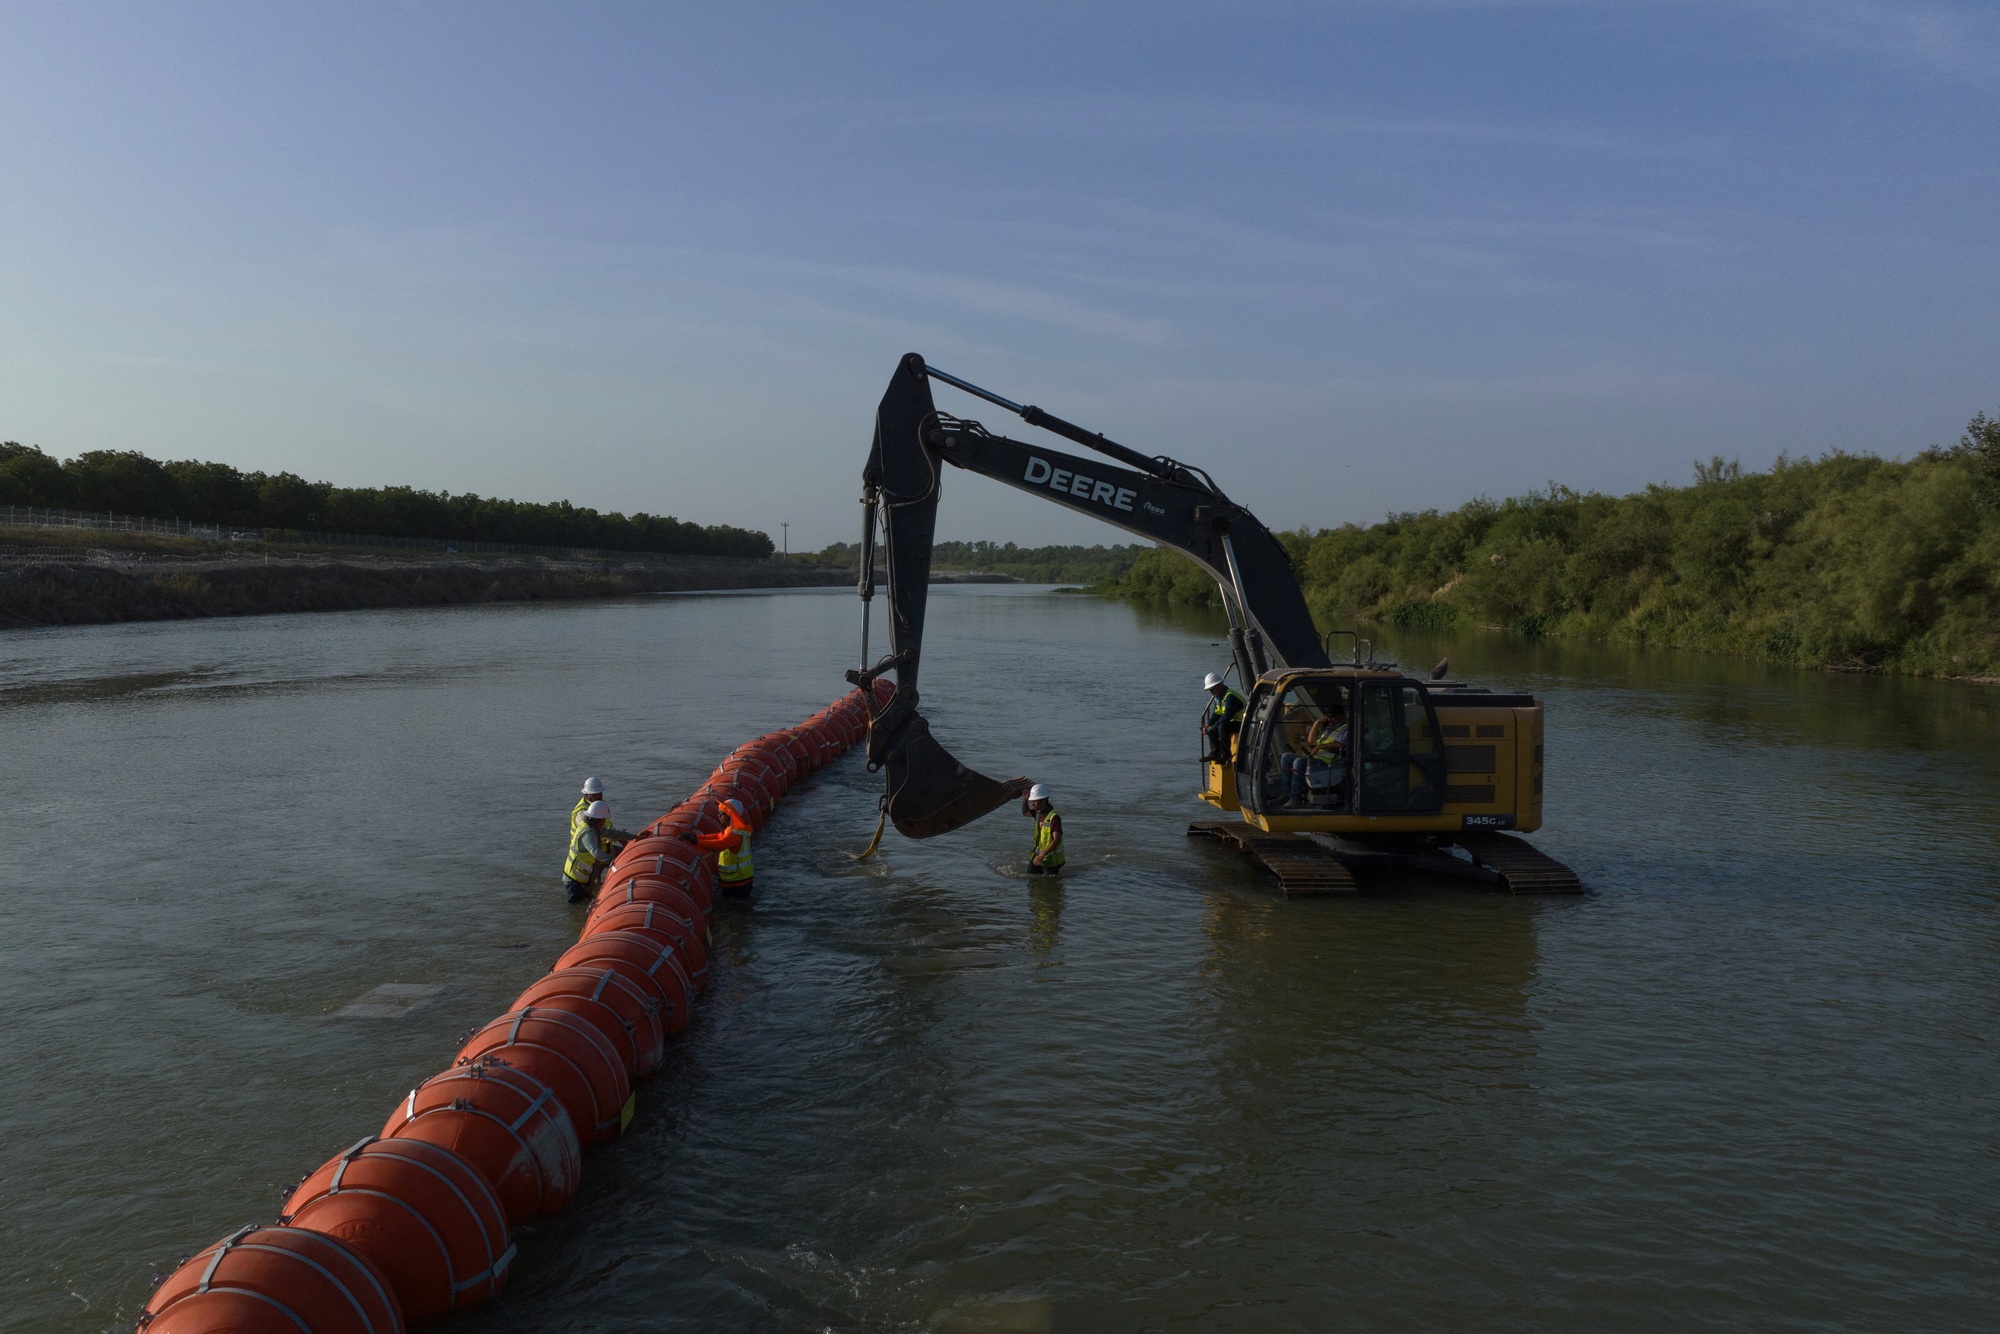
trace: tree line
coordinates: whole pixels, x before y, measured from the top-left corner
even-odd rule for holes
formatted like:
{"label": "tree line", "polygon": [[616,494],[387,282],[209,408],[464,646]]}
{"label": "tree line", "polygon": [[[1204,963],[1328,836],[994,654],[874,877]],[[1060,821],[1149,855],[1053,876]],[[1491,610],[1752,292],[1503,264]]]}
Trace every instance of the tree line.
{"label": "tree line", "polygon": [[[1719,457],[1697,466],[1692,486],[1654,486],[1624,497],[1579,493],[1561,485],[1499,502],[1481,497],[1454,510],[1393,514],[1379,523],[1282,534],[1315,614],[1325,622],[1354,618],[1440,629],[1469,626],[1743,653],[1791,663],[1953,675],[2000,675],[2000,422],[1981,413],[1954,447],[1933,447],[1908,460],[1835,452],[1811,459],[1780,458],[1768,472],[1749,472]],[[1211,604],[1217,596],[1212,577],[1177,552],[1149,551],[1108,590],[1140,597]]]}
{"label": "tree line", "polygon": [[105,512],[231,527],[670,553],[766,557],[775,549],[768,534],[724,525],[705,525],[644,513],[604,513],[565,502],[533,503],[404,487],[351,488],[310,481],[291,473],[242,472],[226,463],[158,460],[133,451],[89,451],[59,462],[39,448],[0,442],[0,504]]}

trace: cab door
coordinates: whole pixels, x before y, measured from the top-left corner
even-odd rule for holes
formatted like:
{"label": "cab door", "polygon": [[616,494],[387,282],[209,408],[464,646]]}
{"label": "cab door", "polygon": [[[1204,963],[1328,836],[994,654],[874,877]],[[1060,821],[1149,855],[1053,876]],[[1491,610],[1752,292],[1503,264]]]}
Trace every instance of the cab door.
{"label": "cab door", "polygon": [[1442,809],[1444,794],[1444,760],[1441,731],[1424,687],[1414,681],[1390,679],[1360,682],[1357,737],[1359,813],[1366,814],[1434,814]]}
{"label": "cab door", "polygon": [[1270,747],[1276,711],[1277,693],[1267,684],[1261,682],[1252,690],[1239,734],[1236,755],[1236,797],[1241,806],[1259,814],[1275,804],[1276,791]]}

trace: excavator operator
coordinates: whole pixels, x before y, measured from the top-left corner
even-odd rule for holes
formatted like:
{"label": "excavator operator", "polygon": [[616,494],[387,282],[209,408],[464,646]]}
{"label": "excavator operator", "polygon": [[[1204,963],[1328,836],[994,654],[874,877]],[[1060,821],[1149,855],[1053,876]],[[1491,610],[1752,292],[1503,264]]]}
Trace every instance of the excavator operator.
{"label": "excavator operator", "polygon": [[1309,789],[1314,792],[1330,792],[1339,787],[1344,779],[1345,755],[1350,733],[1344,704],[1333,703],[1325,714],[1313,722],[1298,750],[1282,757],[1287,799],[1295,804],[1306,804]]}
{"label": "excavator operator", "polygon": [[1207,742],[1207,754],[1203,758],[1227,764],[1230,759],[1230,740],[1240,727],[1246,703],[1239,693],[1226,685],[1219,674],[1210,671],[1204,679],[1204,687],[1212,698],[1203,715],[1203,732]]}

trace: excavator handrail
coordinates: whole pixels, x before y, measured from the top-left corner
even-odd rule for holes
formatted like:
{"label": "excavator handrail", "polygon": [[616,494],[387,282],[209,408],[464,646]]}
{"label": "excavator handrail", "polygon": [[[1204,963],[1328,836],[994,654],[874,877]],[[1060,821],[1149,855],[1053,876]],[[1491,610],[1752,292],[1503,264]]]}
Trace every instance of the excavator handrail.
{"label": "excavator handrail", "polygon": [[1037,426],[1166,480],[1182,480],[1184,476],[1198,477],[1207,489],[1219,499],[1228,499],[1206,471],[1163,455],[1147,456],[1109,439],[1101,433],[1087,431],[1034,405],[1021,405],[926,363],[924,368],[927,375],[965,391],[1014,413],[1029,424]]}

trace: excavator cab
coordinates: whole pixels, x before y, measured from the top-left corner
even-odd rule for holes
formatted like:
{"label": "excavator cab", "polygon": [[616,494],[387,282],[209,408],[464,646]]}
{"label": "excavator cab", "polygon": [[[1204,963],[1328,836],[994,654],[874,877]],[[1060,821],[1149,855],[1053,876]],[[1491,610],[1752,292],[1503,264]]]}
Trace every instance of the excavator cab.
{"label": "excavator cab", "polygon": [[1201,798],[1222,810],[1238,812],[1246,823],[1271,832],[1344,834],[1441,833],[1473,829],[1533,830],[1541,823],[1541,701],[1447,682],[1425,682],[1401,674],[1390,664],[1283,670],[1261,677],[1253,688],[1229,764],[1206,763]]}
{"label": "excavator cab", "polygon": [[1444,798],[1444,755],[1437,716],[1423,684],[1391,672],[1304,670],[1259,680],[1247,710],[1248,721],[1236,754],[1236,790],[1240,808],[1272,820],[1330,820],[1338,817],[1431,816],[1441,811]]}

